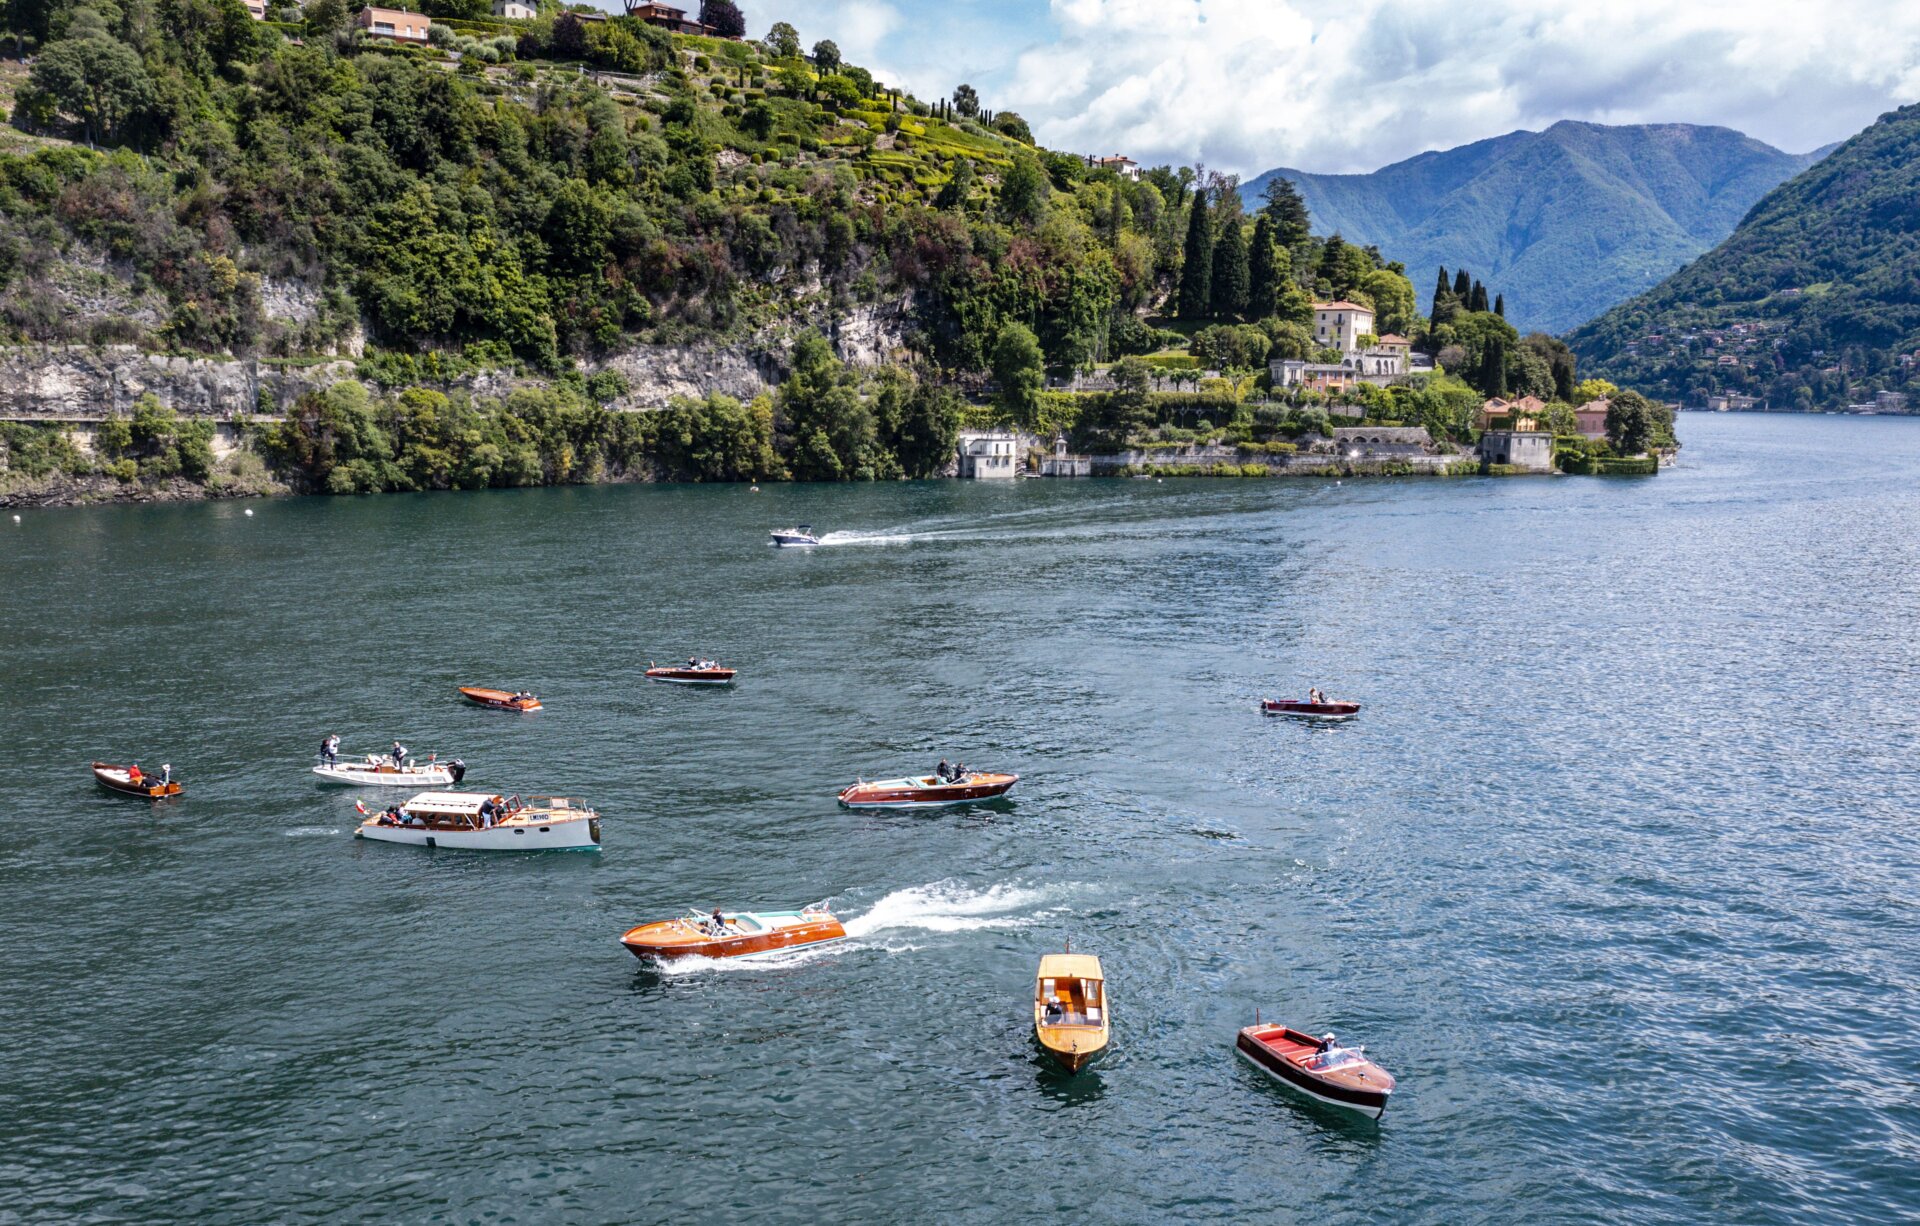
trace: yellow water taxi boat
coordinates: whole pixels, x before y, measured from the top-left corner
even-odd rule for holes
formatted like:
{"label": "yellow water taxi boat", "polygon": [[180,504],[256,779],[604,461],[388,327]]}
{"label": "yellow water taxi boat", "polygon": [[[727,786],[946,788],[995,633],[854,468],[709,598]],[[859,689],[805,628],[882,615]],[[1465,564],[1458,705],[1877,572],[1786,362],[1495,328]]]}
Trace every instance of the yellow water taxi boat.
{"label": "yellow water taxi boat", "polygon": [[1110,1041],[1110,1028],[1103,972],[1099,959],[1093,955],[1066,953],[1042,956],[1036,978],[1034,1021],[1036,1038],[1042,1047],[1068,1070],[1078,1072],[1102,1053]]}

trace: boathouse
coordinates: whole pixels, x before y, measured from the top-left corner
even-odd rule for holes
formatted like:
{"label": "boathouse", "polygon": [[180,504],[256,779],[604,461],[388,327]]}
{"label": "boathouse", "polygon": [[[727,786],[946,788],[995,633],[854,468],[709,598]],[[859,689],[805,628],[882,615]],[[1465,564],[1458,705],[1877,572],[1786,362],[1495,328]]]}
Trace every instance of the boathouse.
{"label": "boathouse", "polygon": [[959,438],[958,476],[967,479],[1013,479],[1018,473],[1019,438],[1011,431],[985,431],[981,432],[963,432]]}

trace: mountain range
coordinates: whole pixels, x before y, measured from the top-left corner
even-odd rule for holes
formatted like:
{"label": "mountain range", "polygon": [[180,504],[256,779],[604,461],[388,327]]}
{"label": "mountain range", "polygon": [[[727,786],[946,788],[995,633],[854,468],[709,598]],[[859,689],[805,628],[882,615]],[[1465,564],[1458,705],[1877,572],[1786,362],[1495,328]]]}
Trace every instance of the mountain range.
{"label": "mountain range", "polygon": [[1257,204],[1265,184],[1275,176],[1293,181],[1308,206],[1316,233],[1339,233],[1350,242],[1375,245],[1391,259],[1402,261],[1423,296],[1440,268],[1464,267],[1505,299],[1507,317],[1523,331],[1564,332],[1649,287],[1725,237],[1763,194],[1814,163],[1827,151],[1789,154],[1731,129],[1680,124],[1617,126],[1563,121],[1540,132],[1519,131],[1444,151],[1424,153],[1367,174],[1316,174],[1283,168],[1264,173],[1241,187],[1248,204]]}
{"label": "mountain range", "polygon": [[1725,241],[1648,292],[1619,305],[1572,333],[1568,339],[1586,370],[1695,407],[1714,394],[1750,395],[1774,409],[1835,409],[1868,402],[1882,409],[1920,408],[1920,148],[1920,104],[1891,112],[1758,202]]}

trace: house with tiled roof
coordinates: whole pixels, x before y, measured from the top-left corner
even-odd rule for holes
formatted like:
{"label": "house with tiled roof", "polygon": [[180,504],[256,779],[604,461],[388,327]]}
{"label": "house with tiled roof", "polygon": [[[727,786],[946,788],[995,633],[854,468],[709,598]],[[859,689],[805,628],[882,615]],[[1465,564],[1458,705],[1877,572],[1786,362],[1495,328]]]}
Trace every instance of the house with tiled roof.
{"label": "house with tiled roof", "polygon": [[1606,436],[1606,416],[1611,402],[1605,398],[1597,398],[1577,406],[1574,411],[1578,432],[1589,438],[1601,438]]}
{"label": "house with tiled roof", "polygon": [[1493,428],[1495,423],[1503,419],[1509,423],[1504,428],[1522,431],[1529,431],[1539,429],[1547,407],[1545,403],[1533,396],[1526,396],[1518,399],[1491,398],[1483,403],[1478,419],[1478,428],[1483,431]]}

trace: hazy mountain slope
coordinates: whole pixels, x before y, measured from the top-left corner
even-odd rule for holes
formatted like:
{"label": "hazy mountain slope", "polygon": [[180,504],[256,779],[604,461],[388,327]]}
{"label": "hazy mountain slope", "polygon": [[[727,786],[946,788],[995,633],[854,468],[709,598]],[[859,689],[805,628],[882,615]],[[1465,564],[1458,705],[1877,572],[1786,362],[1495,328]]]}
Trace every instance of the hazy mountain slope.
{"label": "hazy mountain slope", "polygon": [[1832,408],[1869,399],[1878,391],[1906,392],[1920,402],[1913,355],[1920,346],[1920,105],[1890,113],[1761,200],[1724,242],[1652,290],[1603,314],[1570,335],[1583,369],[1629,380],[1649,391],[1697,406],[1708,393],[1734,392],[1762,397],[1774,408]]}
{"label": "hazy mountain slope", "polygon": [[1282,168],[1257,177],[1242,190],[1254,202],[1269,177],[1284,177],[1299,185],[1319,232],[1339,232],[1350,241],[1373,244],[1407,265],[1410,277],[1424,293],[1439,266],[1465,267],[1505,295],[1509,316],[1524,330],[1563,331],[1649,286],[1725,236],[1760,195],[1808,165],[1814,155],[1789,155],[1729,129],[1686,125],[1610,126],[1562,121],[1542,133],[1518,132],[1445,151],[1425,153],[1365,175],[1315,175]]}

